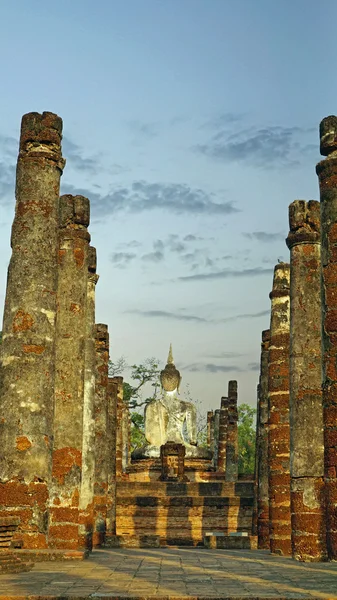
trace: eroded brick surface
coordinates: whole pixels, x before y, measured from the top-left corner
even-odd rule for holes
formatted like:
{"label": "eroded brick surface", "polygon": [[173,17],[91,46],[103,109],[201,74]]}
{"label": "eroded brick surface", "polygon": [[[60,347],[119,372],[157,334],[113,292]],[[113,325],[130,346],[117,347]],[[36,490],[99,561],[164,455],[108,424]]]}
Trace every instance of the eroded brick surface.
{"label": "eroded brick surface", "polygon": [[271,304],[270,340],[268,366],[268,443],[269,465],[269,508],[270,530],[270,549],[273,554],[291,555],[291,524],[290,501],[290,438],[289,415],[289,343],[290,321],[290,265],[286,263],[280,263],[275,266],[274,273],[273,288],[270,294]]}

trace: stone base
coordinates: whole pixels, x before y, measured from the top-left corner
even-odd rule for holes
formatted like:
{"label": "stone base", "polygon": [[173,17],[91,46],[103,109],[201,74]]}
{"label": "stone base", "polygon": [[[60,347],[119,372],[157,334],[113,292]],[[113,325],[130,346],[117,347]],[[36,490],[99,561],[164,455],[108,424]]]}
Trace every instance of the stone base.
{"label": "stone base", "polygon": [[9,550],[0,551],[0,574],[12,573],[16,573],[29,571],[34,567],[34,563],[29,561],[25,561],[18,557],[17,552]]}
{"label": "stone base", "polygon": [[211,534],[206,534],[204,537],[204,547],[211,549],[252,549],[256,550],[257,548],[258,539],[257,536],[245,535],[224,535],[220,533],[213,533]]}
{"label": "stone base", "polygon": [[[132,460],[140,460],[152,458],[160,458],[160,447],[149,445],[147,445],[137,449],[131,455]],[[211,460],[213,456],[213,452],[208,448],[194,446],[186,444],[185,447],[185,458],[195,458],[206,459]]]}
{"label": "stone base", "polygon": [[160,537],[157,535],[117,535],[110,537],[108,543],[105,544],[104,547],[113,548],[119,547],[124,548],[160,548]]}
{"label": "stone base", "polygon": [[15,555],[19,558],[24,561],[31,561],[35,562],[50,561],[60,561],[79,560],[83,560],[88,558],[90,554],[88,550],[82,551],[73,550],[51,549],[21,549],[19,550],[15,550]]}

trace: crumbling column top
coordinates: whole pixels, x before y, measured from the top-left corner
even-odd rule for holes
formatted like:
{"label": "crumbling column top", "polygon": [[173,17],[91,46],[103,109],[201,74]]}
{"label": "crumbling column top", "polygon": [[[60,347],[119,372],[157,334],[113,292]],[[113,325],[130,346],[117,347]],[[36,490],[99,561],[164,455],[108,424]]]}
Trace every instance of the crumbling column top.
{"label": "crumbling column top", "polygon": [[32,156],[50,159],[57,162],[60,170],[63,170],[66,161],[62,158],[61,148],[62,132],[62,119],[56,114],[49,112],[43,112],[42,114],[35,112],[25,114],[22,118],[21,125],[20,142],[19,157]]}
{"label": "crumbling column top", "polygon": [[269,342],[270,340],[270,329],[267,329],[262,331],[262,343]]}
{"label": "crumbling column top", "polygon": [[295,245],[306,243],[320,243],[320,202],[313,200],[308,201],[302,200],[296,200],[289,205],[289,221],[290,231],[286,240],[288,248],[291,248]]}
{"label": "crumbling column top", "polygon": [[274,271],[273,284],[273,288],[269,295],[270,299],[276,298],[277,297],[288,296],[290,291],[290,264],[288,263],[280,262],[275,266]]}
{"label": "crumbling column top", "polygon": [[320,139],[320,153],[324,156],[328,156],[333,153],[337,152],[337,116],[332,115],[327,117],[326,117],[321,121],[319,129]]}

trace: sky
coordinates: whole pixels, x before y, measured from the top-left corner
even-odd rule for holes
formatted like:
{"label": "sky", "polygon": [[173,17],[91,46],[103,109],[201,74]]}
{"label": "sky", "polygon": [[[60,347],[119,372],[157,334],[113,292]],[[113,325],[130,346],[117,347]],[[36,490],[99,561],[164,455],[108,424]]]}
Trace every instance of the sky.
{"label": "sky", "polygon": [[109,324],[111,360],[124,356],[130,365],[155,356],[164,367],[171,341],[175,362],[182,375],[181,397],[188,393],[204,411],[218,408],[229,379],[238,379],[239,401],[255,406],[262,330],[268,329],[273,268],[278,261],[290,259],[284,240],[288,232],[288,205],[295,199],[319,199],[315,164],[320,160],[318,126],[322,118],[337,111],[337,75],[336,0],[228,0],[59,0],[56,4],[39,0],[0,2],[0,75],[2,86],[0,109],[0,306],[4,301],[14,206],[15,171],[21,116],[29,111],[52,111],[63,117],[63,153],[67,162],[61,182],[61,193],[80,193],[91,199],[91,243],[97,248],[99,281],[97,285],[96,321]]}

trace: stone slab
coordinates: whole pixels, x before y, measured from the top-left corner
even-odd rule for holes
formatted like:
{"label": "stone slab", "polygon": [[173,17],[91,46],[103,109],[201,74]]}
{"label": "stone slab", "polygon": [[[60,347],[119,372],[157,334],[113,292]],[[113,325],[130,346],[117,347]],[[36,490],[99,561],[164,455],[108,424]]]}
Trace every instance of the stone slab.
{"label": "stone slab", "polygon": [[204,544],[205,548],[230,549],[235,549],[239,550],[244,549],[257,549],[257,543],[258,539],[257,536],[243,535],[236,535],[234,533],[227,536],[219,534],[205,535],[204,538]]}
{"label": "stone slab", "polygon": [[130,549],[115,548],[94,551],[86,561],[38,562],[29,574],[0,575],[0,600],[47,600],[83,598],[125,598],[137,600],[152,598],[158,600],[186,600],[227,599],[238,600],[242,598],[260,600],[275,598],[287,600],[302,598],[306,599],[337,600],[337,563],[301,563],[259,550],[216,550],[189,548]]}

